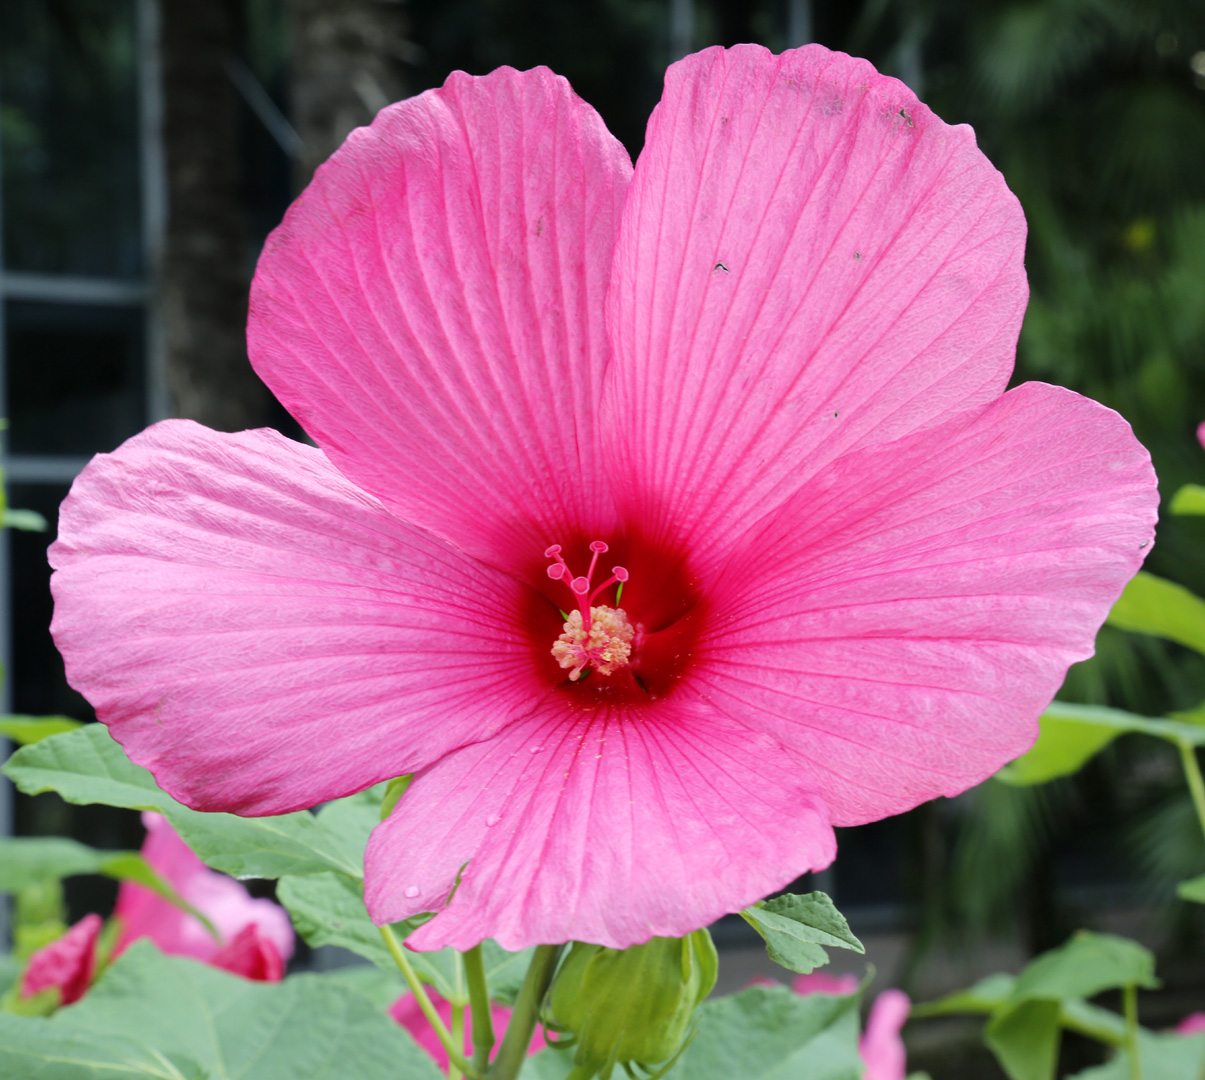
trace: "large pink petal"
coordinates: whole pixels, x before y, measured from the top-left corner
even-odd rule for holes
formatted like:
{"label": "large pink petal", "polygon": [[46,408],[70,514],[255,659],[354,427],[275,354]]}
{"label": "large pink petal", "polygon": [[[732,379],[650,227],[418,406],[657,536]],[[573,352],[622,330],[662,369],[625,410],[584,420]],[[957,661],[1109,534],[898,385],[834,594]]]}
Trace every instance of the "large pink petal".
{"label": "large pink petal", "polygon": [[1007,383],[1028,292],[1022,262],[1026,226],[1020,207],[965,126],[949,127],[930,112],[901,82],[877,74],[869,63],[813,45],[775,57],[757,45],[689,56],[668,70],[663,100],[652,116],[622,221],[607,309],[617,357],[604,405],[618,499],[656,535],[675,537],[697,553],[724,546],[835,458],[854,448],[894,439],[993,399]]}
{"label": "large pink petal", "polygon": [[58,540],[51,550],[56,608],[52,629],[72,684],[89,699],[134,760],[148,767],[169,793],[197,808],[266,815],[301,808],[422,767],[464,742],[484,737],[534,702],[532,651],[521,625],[524,586],[403,525],[342,477],[319,451],[263,430],[223,436],[186,421],[165,421],[88,464],[63,506]]}
{"label": "large pink petal", "polygon": [[819,476],[748,540],[747,549],[726,568],[727,594],[718,598],[692,673],[699,691],[722,711],[787,743],[806,758],[800,777],[828,803],[835,825],[855,824],[897,813],[936,795],[953,795],[982,780],[1029,747],[1038,732],[1037,721],[1072,663],[1092,655],[1095,632],[1150,548],[1158,498],[1149,456],[1118,414],[1064,389],[1030,383],[1009,392],[987,407],[888,446],[847,456]]}
{"label": "large pink petal", "polygon": [[[375,829],[366,853],[366,902],[374,921],[388,923],[424,911],[442,911],[408,939],[414,948],[469,947],[490,936],[510,950],[573,939],[623,948],[657,935],[680,936],[779,889],[807,870],[828,865],[836,850],[824,807],[802,785],[796,759],[771,738],[748,731],[688,700],[582,712],[578,698],[557,695],[533,716],[510,725],[491,740],[458,751],[418,776],[389,819]],[[462,865],[464,872],[450,905],[444,906]]]}
{"label": "large pink petal", "polygon": [[542,68],[523,73],[505,67],[481,79],[454,72],[442,88],[387,107],[369,128],[358,129],[322,168],[267,242],[253,284],[248,335],[253,365],[342,471],[405,518],[506,569],[580,526],[595,536],[610,532],[613,511],[600,466],[594,415],[609,351],[602,313],[617,225],[631,168],[627,154],[565,80]]}

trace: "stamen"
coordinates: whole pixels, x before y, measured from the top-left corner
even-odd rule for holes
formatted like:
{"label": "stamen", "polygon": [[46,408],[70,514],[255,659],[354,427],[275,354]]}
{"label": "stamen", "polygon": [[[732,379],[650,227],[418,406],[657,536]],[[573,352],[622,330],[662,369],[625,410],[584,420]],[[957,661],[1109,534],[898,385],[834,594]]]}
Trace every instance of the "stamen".
{"label": "stamen", "polygon": [[569,679],[576,682],[589,667],[607,676],[628,662],[635,630],[621,609],[594,604],[600,595],[617,582],[621,587],[629,578],[628,570],[621,566],[613,566],[611,576],[592,590],[591,583],[600,555],[609,551],[608,545],[602,541],[593,541],[589,546],[592,556],[586,576],[573,577],[558,545],[549,545],[544,557],[556,560],[546,568],[550,580],[563,580],[575,597],[578,610],[570,612],[564,624],[564,631],[553,647],[552,654],[564,668],[571,669]]}

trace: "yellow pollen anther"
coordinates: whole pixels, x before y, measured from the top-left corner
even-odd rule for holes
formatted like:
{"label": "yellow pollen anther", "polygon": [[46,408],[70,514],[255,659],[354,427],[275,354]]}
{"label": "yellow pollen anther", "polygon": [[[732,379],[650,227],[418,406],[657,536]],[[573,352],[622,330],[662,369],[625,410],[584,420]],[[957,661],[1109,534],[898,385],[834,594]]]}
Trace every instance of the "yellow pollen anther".
{"label": "yellow pollen anther", "polygon": [[628,663],[635,631],[623,610],[604,606],[590,608],[591,622],[589,633],[585,632],[581,610],[575,610],[569,613],[562,633],[552,647],[552,654],[562,668],[570,669],[569,679],[576,682],[587,668],[593,668],[603,675],[609,675]]}

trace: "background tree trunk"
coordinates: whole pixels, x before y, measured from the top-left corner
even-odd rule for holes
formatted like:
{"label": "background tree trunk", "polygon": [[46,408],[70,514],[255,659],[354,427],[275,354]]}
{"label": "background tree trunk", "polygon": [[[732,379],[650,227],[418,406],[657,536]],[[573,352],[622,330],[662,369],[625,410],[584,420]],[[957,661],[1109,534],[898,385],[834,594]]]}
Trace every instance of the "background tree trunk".
{"label": "background tree trunk", "polygon": [[307,183],[315,168],[329,156],[355,127],[369,123],[379,109],[405,96],[402,62],[414,46],[407,41],[405,11],[401,0],[291,0],[293,42],[292,49],[292,121],[305,146],[297,171],[298,188]]}
{"label": "background tree trunk", "polygon": [[235,49],[235,10],[230,0],[161,0],[161,20],[165,150],[169,208],[160,281],[167,362],[167,381],[173,415],[194,419],[220,430],[232,431],[267,424],[272,416],[271,396],[249,366],[245,343],[248,277],[245,227],[239,192],[239,102],[226,67]]}

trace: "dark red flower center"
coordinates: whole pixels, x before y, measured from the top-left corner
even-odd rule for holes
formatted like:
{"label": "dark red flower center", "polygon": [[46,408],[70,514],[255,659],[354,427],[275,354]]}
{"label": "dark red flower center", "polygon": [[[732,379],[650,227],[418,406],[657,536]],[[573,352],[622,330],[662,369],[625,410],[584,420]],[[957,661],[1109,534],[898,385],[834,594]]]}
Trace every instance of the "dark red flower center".
{"label": "dark red flower center", "polygon": [[646,702],[665,696],[689,668],[703,613],[700,592],[685,572],[685,561],[678,553],[663,551],[637,537],[625,536],[614,543],[624,561],[597,585],[599,557],[614,549],[600,539],[588,543],[589,565],[584,574],[574,575],[571,569],[572,548],[554,544],[545,551],[547,581],[560,583],[556,589],[538,589],[551,605],[532,612],[533,644],[542,655],[536,660],[551,681],[588,703],[591,699],[615,702]]}

